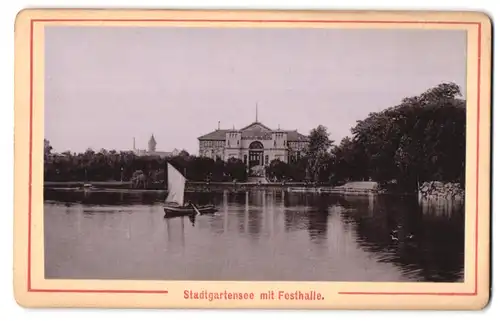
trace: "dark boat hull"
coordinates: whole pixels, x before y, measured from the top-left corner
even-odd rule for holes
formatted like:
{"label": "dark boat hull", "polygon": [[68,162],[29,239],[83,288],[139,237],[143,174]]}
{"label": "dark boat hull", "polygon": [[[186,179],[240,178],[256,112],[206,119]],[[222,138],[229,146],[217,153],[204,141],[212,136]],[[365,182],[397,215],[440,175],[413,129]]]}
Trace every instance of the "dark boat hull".
{"label": "dark boat hull", "polygon": [[[166,217],[172,217],[183,216],[194,215],[198,213],[192,208],[194,207],[191,206],[174,206],[164,205],[165,218]],[[198,211],[202,214],[206,214],[213,213],[217,212],[217,208],[215,206],[211,205],[207,205],[203,206],[197,206]]]}

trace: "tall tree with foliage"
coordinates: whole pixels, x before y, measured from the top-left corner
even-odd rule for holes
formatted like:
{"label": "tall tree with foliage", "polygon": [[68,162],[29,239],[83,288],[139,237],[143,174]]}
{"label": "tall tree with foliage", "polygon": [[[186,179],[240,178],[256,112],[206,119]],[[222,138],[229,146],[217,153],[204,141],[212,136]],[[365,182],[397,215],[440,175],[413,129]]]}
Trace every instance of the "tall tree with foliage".
{"label": "tall tree with foliage", "polygon": [[242,160],[234,158],[229,158],[225,165],[225,170],[226,176],[227,176],[232,180],[238,181],[241,182],[245,181],[247,178],[247,173],[246,166],[243,162]]}
{"label": "tall tree with foliage", "polygon": [[307,169],[309,172],[313,181],[318,182],[322,180],[321,173],[325,171],[329,167],[329,163],[333,161],[330,149],[333,143],[329,138],[329,134],[326,127],[322,125],[317,126],[319,127],[312,129],[309,135],[309,142],[306,151],[306,157],[308,160],[308,164]]}
{"label": "tall tree with foliage", "polygon": [[[419,182],[435,180],[461,182],[463,185],[465,168],[465,120],[466,116],[465,101],[461,98],[460,87],[453,83],[443,83],[426,91],[420,95],[403,99],[400,105],[375,113],[371,113],[365,120],[359,121],[352,130],[353,137],[336,148],[334,153],[338,166],[351,167],[355,164],[360,170],[359,176],[365,176],[381,182],[396,180],[400,186],[410,189],[415,189]],[[352,169],[348,171],[351,179],[356,175]]]}
{"label": "tall tree with foliage", "polygon": [[281,180],[288,179],[290,176],[290,165],[278,159],[275,159],[270,162],[269,166],[267,166],[266,171],[267,176],[272,180],[283,181]]}
{"label": "tall tree with foliage", "polygon": [[44,140],[44,159],[47,160],[50,156],[53,148],[52,147],[50,144],[49,140],[45,139]]}

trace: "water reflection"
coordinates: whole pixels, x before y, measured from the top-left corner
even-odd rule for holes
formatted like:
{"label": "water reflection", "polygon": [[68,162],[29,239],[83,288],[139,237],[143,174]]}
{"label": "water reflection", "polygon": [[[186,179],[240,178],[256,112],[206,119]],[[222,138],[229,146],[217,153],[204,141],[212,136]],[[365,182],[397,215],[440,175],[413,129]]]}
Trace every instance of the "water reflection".
{"label": "water reflection", "polygon": [[445,207],[447,211],[445,215],[443,207],[427,203],[420,203],[416,197],[408,197],[382,196],[377,198],[377,203],[370,211],[371,205],[367,200],[359,199],[355,201],[351,199],[346,199],[342,206],[349,209],[342,216],[346,224],[352,225],[357,233],[357,241],[365,250],[381,254],[378,260],[382,262],[390,262],[398,266],[404,274],[413,279],[432,281],[458,281],[463,279],[464,245],[464,215],[463,206],[449,204]]}
{"label": "water reflection", "polygon": [[415,281],[450,282],[463,282],[464,240],[464,206],[459,203],[436,203],[421,201],[414,197],[380,196],[339,196],[323,194],[305,194],[280,191],[265,191],[210,193],[187,193],[185,198],[198,204],[215,204],[220,210],[215,214],[164,219],[162,205],[165,195],[161,193],[128,193],[53,191],[46,190],[45,195],[45,224],[46,272],[48,278],[84,278],[252,280]]}

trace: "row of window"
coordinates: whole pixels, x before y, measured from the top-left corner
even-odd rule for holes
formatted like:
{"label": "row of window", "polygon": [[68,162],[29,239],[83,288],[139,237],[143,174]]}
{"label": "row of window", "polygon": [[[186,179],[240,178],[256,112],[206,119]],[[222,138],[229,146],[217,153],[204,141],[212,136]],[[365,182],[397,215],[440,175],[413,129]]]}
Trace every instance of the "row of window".
{"label": "row of window", "polygon": [[294,149],[304,148],[305,147],[307,143],[301,142],[289,142],[289,147],[293,148]]}
{"label": "row of window", "polygon": [[[301,155],[299,151],[295,153],[291,154],[288,155],[288,162],[292,163],[300,159]],[[204,155],[206,157],[212,158],[214,160],[220,160],[222,159],[220,155],[215,154],[215,152],[210,153],[208,150]],[[251,154],[250,155],[250,161],[252,162],[261,160],[261,155]],[[264,163],[266,166],[269,165],[270,161],[269,155],[265,155],[264,158]],[[284,156],[282,155],[277,155],[276,154],[275,159],[279,160],[284,161]],[[243,160],[244,164],[248,164],[248,155],[244,155]],[[238,156],[234,154],[230,154],[229,158],[238,158]]]}
{"label": "row of window", "polygon": [[[261,156],[260,155],[250,154],[250,160],[251,162],[255,161],[259,161],[261,160]],[[290,154],[289,159],[293,159],[294,161],[300,158],[300,153],[295,154],[297,155],[291,155]],[[264,163],[265,165],[269,165],[270,161],[269,155],[265,155],[264,158]],[[284,156],[282,155],[275,155],[275,159],[278,160],[284,161]],[[248,159],[247,155],[244,155],[244,163],[246,164],[248,163]]]}
{"label": "row of window", "polygon": [[[274,141],[274,147],[277,147],[277,143],[278,142]],[[286,141],[283,141],[283,146],[286,146]]]}
{"label": "row of window", "polygon": [[201,141],[201,146],[204,147],[224,147],[225,142],[223,141]]}
{"label": "row of window", "polygon": [[[208,147],[206,148],[215,147],[225,147],[226,142],[224,141],[202,141],[201,144],[202,147]],[[306,144],[302,142],[288,142],[288,146],[293,149],[298,149],[303,148],[307,145]],[[282,146],[287,146],[287,142],[283,140]],[[231,145],[229,141],[227,141],[227,147],[231,147]],[[236,146],[240,146],[239,144],[239,140],[236,141]],[[278,142],[274,141],[274,147],[277,147],[277,143]],[[253,142],[250,147],[250,148],[254,148],[256,147],[252,147]],[[258,145],[262,146],[262,143]]]}

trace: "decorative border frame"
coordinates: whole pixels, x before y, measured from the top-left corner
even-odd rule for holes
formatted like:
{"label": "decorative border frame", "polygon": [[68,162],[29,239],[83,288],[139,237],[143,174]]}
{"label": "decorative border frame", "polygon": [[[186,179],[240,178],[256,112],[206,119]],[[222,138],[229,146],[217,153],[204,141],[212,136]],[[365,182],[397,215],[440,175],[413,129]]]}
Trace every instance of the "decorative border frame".
{"label": "decorative border frame", "polygon": [[[477,47],[477,87],[477,122],[475,159],[476,163],[475,174],[475,224],[474,229],[475,233],[474,246],[474,292],[386,292],[382,291],[378,292],[372,291],[361,292],[357,291],[337,291],[339,295],[361,296],[370,295],[385,296],[389,295],[402,296],[412,295],[421,296],[478,296],[479,227],[480,222],[479,203],[480,142],[484,137],[480,139],[481,101],[481,92],[482,88],[481,77],[482,62],[484,61],[483,52],[483,34],[485,21],[473,21],[419,20],[345,20],[329,19],[307,20],[295,19],[291,20],[271,19],[169,19],[122,19],[106,18],[45,19],[31,18],[29,22],[30,37],[29,44],[30,73],[29,78],[30,83],[29,118],[29,157],[28,206],[28,229],[27,268],[26,292],[39,293],[103,293],[118,294],[122,293],[135,294],[168,294],[169,290],[139,290],[127,289],[121,290],[105,289],[101,290],[79,289],[57,289],[37,288],[32,285],[32,204],[33,144],[33,130],[34,80],[33,76],[34,64],[34,29],[36,24],[51,22],[142,22],[146,23],[155,22],[192,22],[197,23],[201,22],[212,23],[246,23],[257,24],[290,23],[305,24],[316,23],[339,24],[391,24],[395,27],[399,24],[412,25],[460,25],[476,27],[478,40]],[[487,248],[480,248],[485,252],[480,255],[489,255]],[[20,213],[16,211],[16,215],[26,215],[26,213]],[[488,157],[486,154],[480,157]]]}

